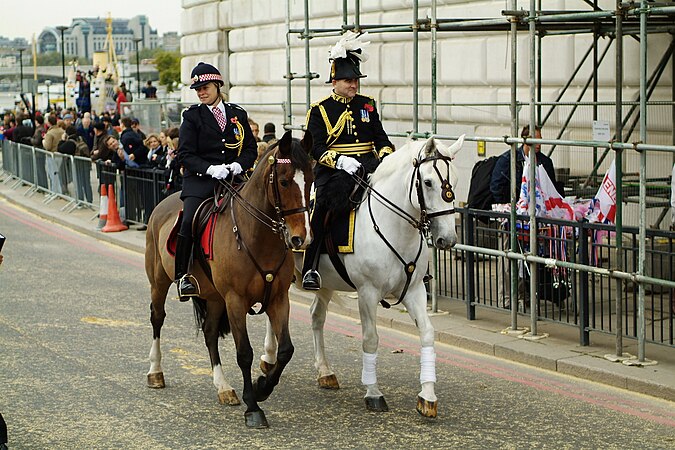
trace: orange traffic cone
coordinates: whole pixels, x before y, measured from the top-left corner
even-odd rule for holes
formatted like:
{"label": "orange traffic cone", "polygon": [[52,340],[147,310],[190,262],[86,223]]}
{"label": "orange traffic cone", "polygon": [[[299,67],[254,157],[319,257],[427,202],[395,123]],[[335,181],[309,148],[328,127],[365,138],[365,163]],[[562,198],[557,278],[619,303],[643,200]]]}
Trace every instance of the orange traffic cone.
{"label": "orange traffic cone", "polygon": [[99,218],[99,222],[97,226],[97,230],[101,230],[105,226],[107,221],[108,207],[108,199],[106,185],[101,183],[100,190],[100,199]]}
{"label": "orange traffic cone", "polygon": [[108,210],[108,219],[106,224],[101,231],[106,232],[113,232],[126,230],[129,228],[121,222],[119,214],[116,203],[114,190],[112,183],[108,189],[109,193]]}

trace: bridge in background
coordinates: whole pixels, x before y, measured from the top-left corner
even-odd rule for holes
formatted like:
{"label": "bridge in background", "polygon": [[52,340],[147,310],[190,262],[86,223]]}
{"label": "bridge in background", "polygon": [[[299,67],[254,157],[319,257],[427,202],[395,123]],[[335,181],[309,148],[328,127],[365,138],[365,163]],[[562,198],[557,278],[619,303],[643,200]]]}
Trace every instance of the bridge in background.
{"label": "bridge in background", "polygon": [[[38,66],[37,69],[38,82],[41,83],[48,79],[55,83],[62,81],[62,66]],[[141,80],[151,79],[155,80],[159,77],[156,67],[152,64],[143,64],[141,63],[138,68]],[[19,67],[0,67],[0,80],[8,78],[17,78],[20,73]],[[119,73],[122,78],[135,78],[137,72],[135,64],[127,64],[124,68],[123,73]],[[34,71],[32,66],[24,66],[23,71],[24,79],[33,79],[33,75]],[[92,65],[77,66],[80,71],[88,72],[92,70]],[[70,70],[70,67],[66,65],[66,77]]]}

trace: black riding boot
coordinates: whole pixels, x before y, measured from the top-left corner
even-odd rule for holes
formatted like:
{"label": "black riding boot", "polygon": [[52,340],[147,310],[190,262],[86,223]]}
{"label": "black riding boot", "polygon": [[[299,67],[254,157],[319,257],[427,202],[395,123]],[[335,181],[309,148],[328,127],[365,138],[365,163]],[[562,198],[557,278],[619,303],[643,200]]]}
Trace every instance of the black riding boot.
{"label": "black riding boot", "polygon": [[319,290],[321,287],[321,277],[317,270],[320,254],[320,252],[322,241],[315,239],[305,251],[305,254],[303,264],[303,272],[302,287],[306,290]]}
{"label": "black riding boot", "polygon": [[[325,225],[322,219],[312,223],[312,230],[314,237],[314,239],[305,251],[302,274],[303,273],[302,287],[306,290],[319,290],[321,287],[321,277],[318,271],[318,266],[324,239]],[[313,219],[316,219],[317,211],[315,211]]]}
{"label": "black riding boot", "polygon": [[193,247],[193,242],[191,237],[184,236],[179,233],[177,238],[175,264],[175,281],[177,285],[180,302],[188,301],[192,297],[199,297],[199,290],[193,276],[189,274],[189,270]]}

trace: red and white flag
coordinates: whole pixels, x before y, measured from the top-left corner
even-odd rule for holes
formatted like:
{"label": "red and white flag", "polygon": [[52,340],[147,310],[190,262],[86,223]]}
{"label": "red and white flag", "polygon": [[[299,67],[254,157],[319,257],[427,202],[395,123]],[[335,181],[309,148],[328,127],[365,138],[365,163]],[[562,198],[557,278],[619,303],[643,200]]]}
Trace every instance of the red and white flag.
{"label": "red and white flag", "polygon": [[615,223],[616,207],[616,174],[615,161],[613,160],[603,179],[600,187],[593,201],[593,204],[587,215],[588,222]]}

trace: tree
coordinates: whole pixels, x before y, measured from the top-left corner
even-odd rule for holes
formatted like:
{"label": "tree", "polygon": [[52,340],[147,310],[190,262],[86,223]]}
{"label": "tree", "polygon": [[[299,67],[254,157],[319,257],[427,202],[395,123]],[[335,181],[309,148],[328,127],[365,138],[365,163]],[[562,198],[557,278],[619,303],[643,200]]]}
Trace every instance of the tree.
{"label": "tree", "polygon": [[181,56],[179,52],[172,52],[160,51],[155,56],[155,64],[159,74],[159,84],[167,87],[166,88],[167,92],[173,92],[178,84],[180,83],[180,64]]}
{"label": "tree", "polygon": [[[37,66],[60,66],[62,62],[61,56],[61,52],[49,52],[47,53],[38,53],[37,58]],[[84,65],[91,64],[91,60],[87,59],[87,58],[70,55],[65,55],[65,61],[66,65],[67,65],[76,58],[79,64]]]}

